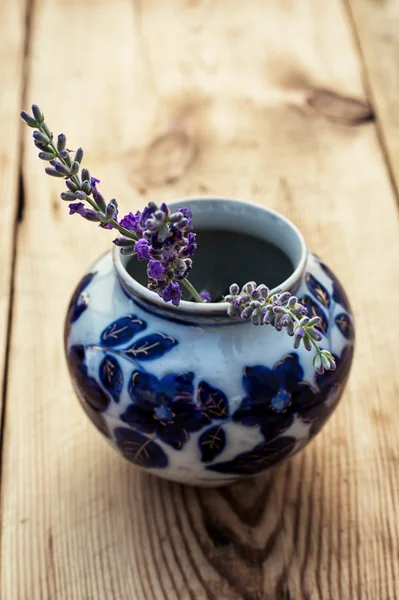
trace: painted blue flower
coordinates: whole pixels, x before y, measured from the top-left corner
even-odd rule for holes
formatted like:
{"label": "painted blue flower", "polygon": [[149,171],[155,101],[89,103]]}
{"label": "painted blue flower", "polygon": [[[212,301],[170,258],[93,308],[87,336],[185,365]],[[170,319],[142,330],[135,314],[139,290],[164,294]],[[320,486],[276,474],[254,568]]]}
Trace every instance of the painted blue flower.
{"label": "painted blue flower", "polygon": [[155,433],[158,438],[167,444],[178,450],[182,448],[183,444],[189,439],[190,432],[197,431],[209,423],[211,419],[201,405],[197,404],[193,401],[194,392],[193,381],[194,373],[169,374],[160,379],[151,374],[140,371],[134,371],[129,387],[129,394],[133,402],[121,416],[122,420],[135,430],[149,434]]}
{"label": "painted blue flower", "polygon": [[246,367],[243,379],[243,385],[247,394],[237,411],[233,415],[233,421],[251,427],[259,426],[266,440],[272,440],[281,433],[288,429],[293,422],[296,414],[304,421],[308,421],[308,413],[317,401],[314,390],[308,383],[303,380],[303,372],[297,353],[293,353],[286,356],[271,369],[265,366],[259,365],[252,367]]}

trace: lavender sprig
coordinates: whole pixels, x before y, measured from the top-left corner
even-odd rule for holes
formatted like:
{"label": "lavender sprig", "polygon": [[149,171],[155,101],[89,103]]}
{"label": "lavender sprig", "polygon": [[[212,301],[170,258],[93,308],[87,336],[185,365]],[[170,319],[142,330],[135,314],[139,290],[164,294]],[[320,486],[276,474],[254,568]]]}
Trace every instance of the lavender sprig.
{"label": "lavender sprig", "polygon": [[306,350],[311,351],[313,347],[316,351],[313,363],[316,372],[322,374],[326,370],[335,370],[336,366],[335,360],[329,351],[320,349],[318,344],[322,339],[322,334],[317,328],[321,321],[320,317],[308,317],[306,307],[299,303],[297,298],[289,293],[278,290],[270,290],[263,284],[258,286],[255,282],[247,282],[240,291],[238,284],[232,284],[229,290],[230,294],[225,297],[225,301],[229,303],[228,314],[232,317],[250,321],[255,325],[272,325],[278,332],[285,328],[288,334],[294,338],[294,349],[298,348],[302,342]]}
{"label": "lavender sprig", "polygon": [[87,220],[98,223],[100,227],[107,229],[116,229],[123,237],[117,238],[114,243],[121,248],[121,254],[137,254],[139,260],[149,260],[147,272],[149,278],[148,287],[159,294],[166,302],[171,302],[178,307],[182,295],[180,284],[181,282],[197,301],[202,302],[202,297],[186,278],[192,266],[192,256],[196,247],[195,234],[191,232],[186,233],[185,229],[192,226],[192,214],[190,210],[183,207],[171,215],[165,203],[158,208],[154,203],[150,202],[143,212],[131,213],[118,222],[118,203],[114,198],[107,204],[97,188],[98,179],[92,177],[86,168],[80,169],[83,158],[83,149],[79,148],[72,158],[72,152],[66,148],[66,135],[59,134],[54,144],[54,136],[45,122],[43,113],[37,105],[32,105],[32,116],[23,111],[21,117],[29,127],[35,129],[33,136],[36,147],[40,150],[39,158],[50,163],[51,167],[46,167],[45,172],[51,176],[64,179],[67,189],[61,193],[61,199],[69,202],[69,214],[78,214]]}
{"label": "lavender sprig", "polygon": [[[97,189],[96,185],[99,181],[91,176],[87,168],[80,169],[83,158],[83,148],[78,148],[75,153],[66,148],[66,136],[62,133],[57,136],[57,140],[54,144],[54,136],[45,121],[43,113],[37,105],[32,105],[32,116],[22,110],[21,116],[27,125],[35,130],[33,134],[34,144],[40,151],[38,155],[40,159],[48,162],[51,166],[45,168],[45,172],[51,176],[64,179],[67,188],[60,196],[62,200],[72,202],[69,206],[71,214],[79,214],[84,218],[90,221],[97,222],[99,226],[108,229],[116,229],[124,235],[131,233],[117,222],[117,202],[114,198],[107,204],[103,197]],[[92,208],[87,208],[82,202],[87,202]]]}

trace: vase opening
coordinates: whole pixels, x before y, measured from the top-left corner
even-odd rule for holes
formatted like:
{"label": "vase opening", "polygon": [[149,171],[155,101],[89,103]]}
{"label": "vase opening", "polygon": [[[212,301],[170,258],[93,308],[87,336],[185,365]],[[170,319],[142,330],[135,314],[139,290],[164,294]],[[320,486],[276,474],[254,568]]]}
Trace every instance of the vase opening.
{"label": "vase opening", "polygon": [[[241,286],[248,281],[255,280],[258,284],[264,283],[271,289],[276,287],[293,292],[304,270],[307,252],[304,240],[300,232],[292,223],[276,212],[245,202],[220,199],[196,199],[170,203],[171,210],[177,210],[181,205],[188,206],[193,212],[194,230],[197,235],[198,246],[194,258],[194,265],[189,278],[192,284],[200,291],[205,289],[211,293],[213,302],[201,305],[192,301],[183,287],[183,301],[177,310],[190,310],[190,307],[203,311],[216,310],[226,311],[226,303],[219,303],[228,291],[229,285],[234,282]],[[118,275],[125,290],[135,297],[139,296],[147,301],[154,302],[158,305],[162,300],[154,293],[147,289],[146,261],[138,261],[135,256],[126,257],[121,255],[119,249],[114,248],[114,260]]]}

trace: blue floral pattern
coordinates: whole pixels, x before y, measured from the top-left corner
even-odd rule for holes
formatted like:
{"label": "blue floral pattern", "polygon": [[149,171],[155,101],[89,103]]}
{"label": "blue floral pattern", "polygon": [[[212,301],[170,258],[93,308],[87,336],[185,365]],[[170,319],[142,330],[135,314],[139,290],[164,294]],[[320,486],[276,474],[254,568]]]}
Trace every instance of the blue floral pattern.
{"label": "blue floral pattern", "polygon": [[272,440],[289,428],[292,424],[296,415],[307,423],[311,419],[310,414],[315,403],[315,390],[304,379],[304,374],[297,354],[293,353],[286,356],[271,369],[262,365],[247,367],[243,378],[243,386],[247,394],[238,409],[233,415],[233,421],[248,427],[259,427],[263,435],[267,441]]}
{"label": "blue floral pattern", "polygon": [[198,431],[210,422],[209,416],[193,400],[194,392],[193,381],[194,373],[169,374],[160,379],[150,374],[139,371],[135,371],[132,376],[129,388],[129,395],[133,402],[121,416],[122,420],[135,430],[149,434],[155,434],[158,439],[178,450],[182,448],[184,443],[188,440],[191,432]]}

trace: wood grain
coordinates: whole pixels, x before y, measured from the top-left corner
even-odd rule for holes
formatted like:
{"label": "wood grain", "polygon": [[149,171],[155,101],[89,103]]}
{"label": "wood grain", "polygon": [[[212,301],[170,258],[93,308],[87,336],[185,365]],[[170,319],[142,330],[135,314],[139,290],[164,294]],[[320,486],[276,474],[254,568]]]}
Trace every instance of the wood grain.
{"label": "wood grain", "polygon": [[10,301],[12,286],[12,270],[14,250],[14,237],[18,208],[20,149],[20,143],[19,134],[20,128],[18,108],[23,90],[23,68],[24,60],[25,0],[4,0],[0,5],[0,77],[1,83],[0,104],[0,204],[1,208],[0,229],[0,433],[2,425],[3,390],[5,385],[5,374],[9,323]]}
{"label": "wood grain", "polygon": [[24,217],[19,231],[2,486],[2,538],[1,597],[5,600],[222,600],[396,600],[399,584],[398,478],[399,444],[396,423],[399,418],[397,324],[385,325],[386,297],[395,306],[399,301],[399,284],[391,259],[399,256],[397,208],[379,143],[370,101],[363,87],[361,62],[343,4],[337,0],[280,0],[239,2],[189,0],[130,2],[36,0],[34,8],[28,98],[41,104],[54,130],[64,127],[72,147],[82,142],[90,168],[127,210],[134,209],[148,197],[159,200],[198,194],[229,195],[251,199],[285,213],[303,230],[310,247],[328,260],[348,289],[357,317],[358,345],[354,369],[343,402],[325,430],[301,455],[261,477],[225,490],[195,490],[152,478],[118,458],[88,423],[73,396],[62,353],[62,321],[69,294],[82,271],[110,242],[93,226],[76,218],[66,218],[57,183],[46,179],[30,145],[26,150],[23,171],[26,192]]}
{"label": "wood grain", "polygon": [[365,78],[368,85],[369,91],[378,119],[378,124],[382,141],[387,154],[387,168],[392,172],[397,195],[399,188],[399,113],[398,109],[399,87],[399,73],[398,69],[399,41],[398,31],[399,23],[399,3],[395,0],[374,0],[370,1],[356,0],[344,0],[347,4],[348,16],[351,21],[358,44],[364,67]]}

